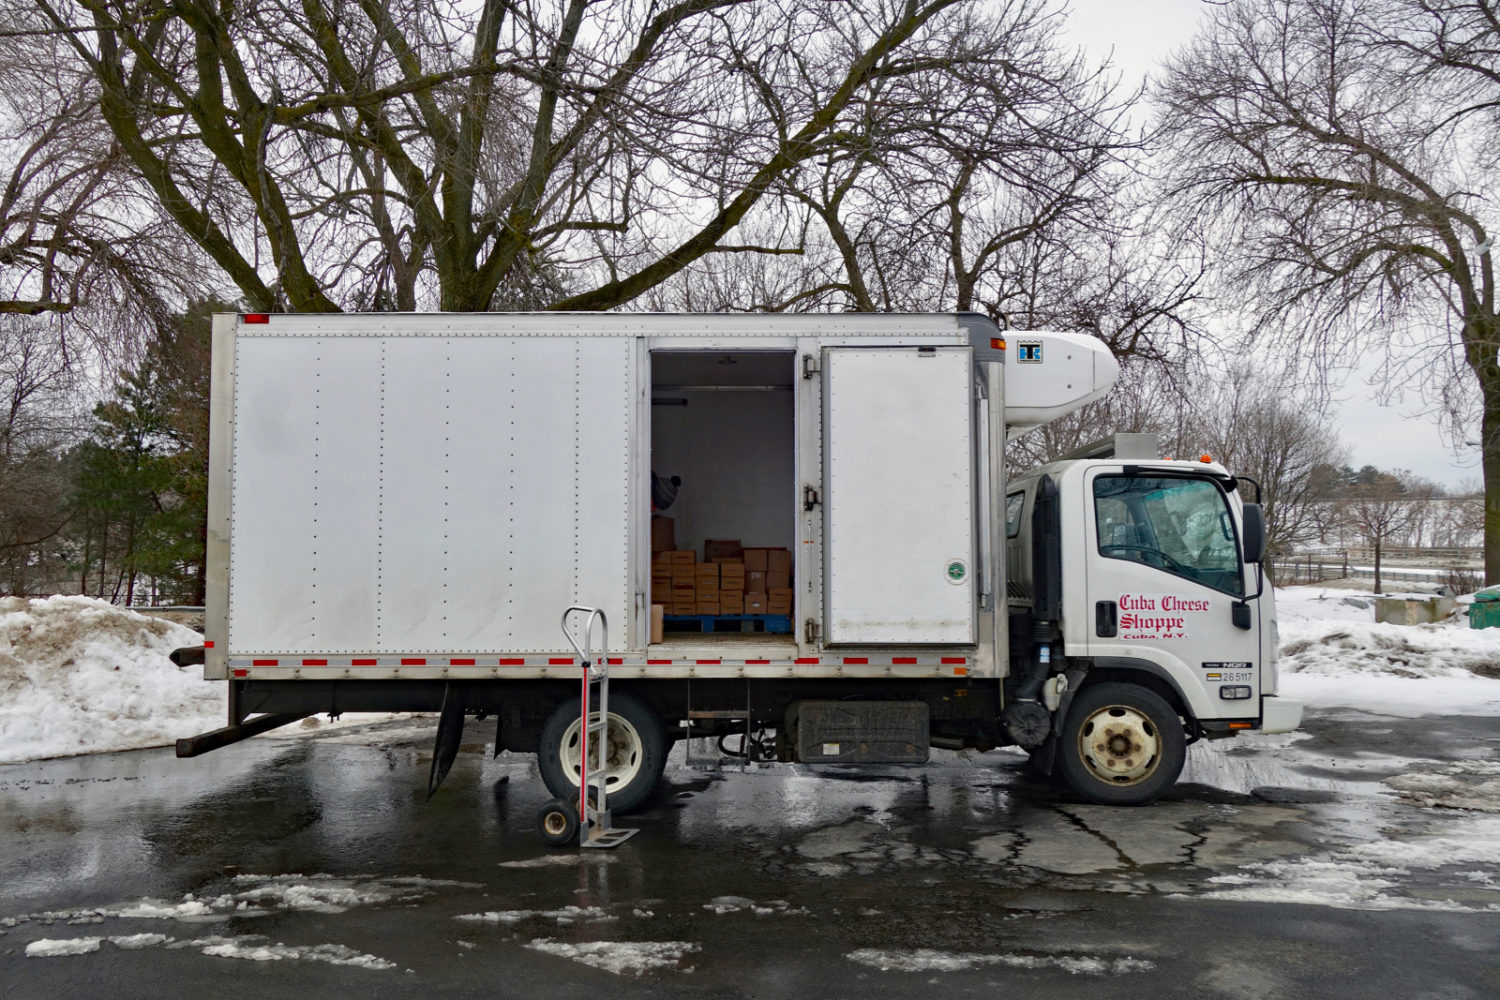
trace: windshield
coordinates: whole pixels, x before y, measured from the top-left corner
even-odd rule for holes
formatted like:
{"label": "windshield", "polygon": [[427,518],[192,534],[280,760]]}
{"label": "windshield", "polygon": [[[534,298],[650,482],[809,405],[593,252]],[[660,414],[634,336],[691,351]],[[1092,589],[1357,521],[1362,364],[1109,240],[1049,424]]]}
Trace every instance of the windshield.
{"label": "windshield", "polygon": [[1093,485],[1100,554],[1105,557],[1138,562],[1239,597],[1244,593],[1239,551],[1231,512],[1224,492],[1210,480],[1193,478],[1127,476],[1099,476]]}

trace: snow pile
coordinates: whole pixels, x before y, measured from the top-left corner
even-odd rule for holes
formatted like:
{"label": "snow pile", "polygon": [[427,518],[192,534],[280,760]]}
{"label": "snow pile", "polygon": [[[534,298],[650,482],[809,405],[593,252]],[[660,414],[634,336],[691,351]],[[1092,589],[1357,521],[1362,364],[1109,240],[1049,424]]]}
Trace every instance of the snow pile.
{"label": "snow pile", "polygon": [[334,876],[322,874],[256,875],[241,874],[232,879],[237,890],[215,896],[187,893],[177,902],[150,898],[85,910],[37,913],[4,920],[3,927],[32,922],[46,925],[100,923],[106,919],[173,920],[183,923],[215,922],[292,911],[339,914],[359,906],[404,905],[427,899],[435,887],[481,888],[480,884],[415,877]]}
{"label": "snow pile", "polygon": [[[1500,814],[1500,763],[1489,761],[1459,761],[1440,766],[1438,772],[1414,772],[1396,775],[1383,779],[1383,784],[1395,789],[1406,801],[1428,808],[1460,809]],[[1476,780],[1465,780],[1465,776],[1475,776]]]}
{"label": "snow pile", "polygon": [[1471,630],[1462,615],[1431,625],[1406,626],[1374,623],[1373,596],[1313,587],[1289,587],[1275,591],[1280,633],[1281,693],[1314,706],[1343,705],[1396,716],[1445,715],[1500,715],[1500,629]]}
{"label": "snow pile", "polygon": [[993,954],[944,952],[932,949],[860,949],[846,955],[851,961],[886,971],[911,972],[948,972],[963,971],[983,966],[997,966],[1021,969],[1057,968],[1075,975],[1118,975],[1152,970],[1155,966],[1153,962],[1131,958],[1107,958],[1098,956]]}
{"label": "snow pile", "polygon": [[[653,969],[677,968],[684,955],[701,950],[695,943],[677,941],[655,942],[606,942],[602,941],[573,943],[544,939],[534,939],[525,946],[543,953],[571,959],[618,975],[627,974],[639,975]],[[691,972],[693,968],[689,967],[680,971]]]}
{"label": "snow pile", "polygon": [[563,927],[580,921],[591,922],[618,920],[599,907],[581,907],[569,905],[555,910],[527,910],[493,911],[457,915],[455,919],[464,921],[503,924],[516,924],[529,919],[545,919],[552,920]]}
{"label": "snow pile", "polygon": [[[1472,906],[1473,887],[1492,885],[1498,872],[1494,867],[1500,855],[1500,830],[1485,817],[1449,819],[1438,834],[1408,836],[1398,840],[1385,837],[1339,849],[1324,857],[1277,860],[1243,866],[1238,872],[1210,878],[1209,883],[1222,887],[1203,894],[1208,898],[1316,905],[1372,911],[1405,910],[1461,912],[1498,912],[1500,904]],[[1438,873],[1455,866],[1474,864],[1490,867],[1453,875],[1452,898],[1446,898],[1442,887],[1423,889],[1421,896],[1402,893],[1400,879],[1418,872]]]}
{"label": "snow pile", "polygon": [[176,668],[166,657],[174,648],[201,644],[202,636],[182,626],[115,607],[104,601],[80,596],[58,596],[44,599],[0,598],[0,763],[14,763],[59,756],[132,749],[169,744],[177,737],[223,725],[224,686],[201,679],[201,667]]}
{"label": "snow pile", "polygon": [[42,939],[28,943],[24,952],[27,958],[73,956],[98,952],[105,940],[119,950],[141,950],[167,943],[174,940],[164,935],[148,933],[105,937],[91,937],[60,939]]}

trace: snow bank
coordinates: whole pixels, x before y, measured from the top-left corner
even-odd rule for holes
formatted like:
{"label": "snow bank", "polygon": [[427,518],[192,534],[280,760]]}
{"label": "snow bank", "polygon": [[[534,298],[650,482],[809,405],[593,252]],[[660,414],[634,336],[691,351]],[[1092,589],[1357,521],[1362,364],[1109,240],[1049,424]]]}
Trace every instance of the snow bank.
{"label": "snow bank", "polygon": [[176,668],[166,657],[174,648],[201,644],[203,638],[188,628],[112,606],[105,601],[79,596],[58,596],[44,599],[0,598],[0,763],[15,763],[44,758],[168,745],[178,737],[223,725],[224,686],[201,679],[201,667]]}
{"label": "snow bank", "polygon": [[1275,591],[1281,639],[1281,693],[1314,706],[1347,706],[1386,715],[1413,717],[1424,715],[1500,715],[1500,629],[1473,630],[1462,615],[1431,625],[1406,626],[1374,623],[1373,595],[1314,587],[1289,587]]}

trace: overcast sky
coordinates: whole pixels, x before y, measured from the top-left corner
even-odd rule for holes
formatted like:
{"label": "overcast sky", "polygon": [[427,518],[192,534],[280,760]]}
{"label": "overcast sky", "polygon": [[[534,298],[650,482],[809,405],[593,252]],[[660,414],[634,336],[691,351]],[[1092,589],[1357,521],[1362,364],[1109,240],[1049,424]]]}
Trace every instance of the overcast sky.
{"label": "overcast sky", "polygon": [[[1347,380],[1336,396],[1341,402],[1330,415],[1343,442],[1352,450],[1354,467],[1369,464],[1386,469],[1403,468],[1452,488],[1462,480],[1478,480],[1477,450],[1467,448],[1458,460],[1441,439],[1435,418],[1420,416],[1425,407],[1422,400],[1413,395],[1391,406],[1380,406],[1373,401],[1373,390],[1357,375]],[[1198,26],[1212,16],[1213,8],[1199,0],[1069,0],[1074,14],[1068,20],[1068,34],[1092,54],[1105,55],[1113,49],[1114,63],[1125,75],[1127,85],[1155,71],[1158,62],[1173,50],[1188,41]]]}

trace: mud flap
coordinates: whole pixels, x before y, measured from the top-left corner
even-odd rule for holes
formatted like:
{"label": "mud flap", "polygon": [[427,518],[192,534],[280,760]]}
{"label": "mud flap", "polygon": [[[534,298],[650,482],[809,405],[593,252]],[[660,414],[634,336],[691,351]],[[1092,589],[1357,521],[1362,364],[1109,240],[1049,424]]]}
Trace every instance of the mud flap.
{"label": "mud flap", "polygon": [[445,685],[444,699],[437,731],[429,780],[428,799],[434,795],[448,774],[459,750],[464,725],[468,691],[468,685],[449,683]]}

